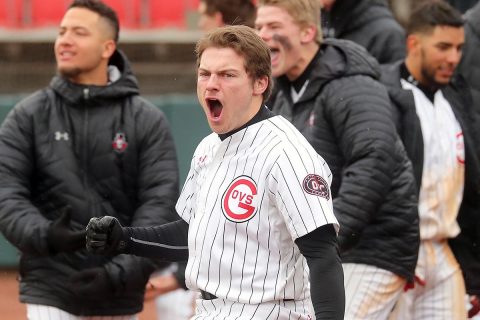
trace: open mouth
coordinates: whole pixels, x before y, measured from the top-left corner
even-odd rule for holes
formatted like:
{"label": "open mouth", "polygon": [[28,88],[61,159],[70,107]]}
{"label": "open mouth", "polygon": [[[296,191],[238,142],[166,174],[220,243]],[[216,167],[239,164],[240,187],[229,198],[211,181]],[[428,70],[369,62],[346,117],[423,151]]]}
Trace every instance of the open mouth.
{"label": "open mouth", "polygon": [[208,98],[207,97],[206,102],[209,108],[211,114],[213,118],[219,118],[221,115],[223,108],[223,106],[221,102],[217,99],[212,98]]}
{"label": "open mouth", "polygon": [[270,51],[271,61],[273,61],[277,59],[280,51],[278,48],[272,48],[271,46]]}

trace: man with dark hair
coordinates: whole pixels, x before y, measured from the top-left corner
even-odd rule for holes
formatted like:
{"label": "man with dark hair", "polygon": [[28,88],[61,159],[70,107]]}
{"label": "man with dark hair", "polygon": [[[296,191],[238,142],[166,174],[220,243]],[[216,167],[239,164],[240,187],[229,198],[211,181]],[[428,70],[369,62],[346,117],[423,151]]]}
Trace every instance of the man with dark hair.
{"label": "man with dark hair", "polygon": [[407,282],[413,282],[419,242],[415,187],[412,169],[393,124],[387,91],[378,80],[379,71],[378,64],[362,47],[350,41],[333,39],[322,41],[319,23],[320,10],[318,0],[259,0],[256,23],[256,28],[272,52],[272,73],[277,78],[278,90],[272,110],[290,120],[328,163],[333,172],[332,189],[333,209],[340,223],[339,246],[345,277],[346,306],[345,319],[385,319],[388,315]]}
{"label": "man with dark hair", "polygon": [[[462,271],[448,244],[448,240],[457,236],[461,232],[456,216],[478,216],[480,196],[480,169],[476,149],[479,143],[473,133],[472,108],[469,88],[461,77],[454,77],[455,70],[461,58],[464,41],[464,24],[461,14],[444,1],[424,2],[413,11],[407,29],[407,54],[406,59],[384,67],[382,77],[394,106],[396,125],[413,165],[418,188],[421,243],[416,271],[416,282],[414,287],[404,293],[396,307],[393,318],[404,319],[466,319],[465,296],[465,287]],[[473,220],[478,226],[478,218]]]}
{"label": "man with dark hair", "polygon": [[343,319],[344,311],[343,275],[337,248],[338,224],[333,212],[330,188],[331,174],[327,164],[297,130],[281,116],[275,116],[263,105],[271,91],[271,70],[269,49],[253,29],[245,26],[229,26],[216,29],[198,41],[196,49],[198,65],[197,95],[213,133],[203,139],[194,153],[190,170],[176,207],[182,219],[166,225],[147,228],[125,228],[114,217],[92,218],[87,228],[87,248],[93,252],[108,254],[127,253],[176,261],[188,259],[186,282],[189,288],[201,292],[201,298],[197,299],[195,319],[312,319],[311,302],[314,308],[316,319]]}
{"label": "man with dark hair", "polygon": [[245,25],[250,27],[254,27],[255,15],[255,6],[251,0],[200,0],[198,11],[199,11],[200,16],[198,24],[199,28],[204,31],[209,31],[222,26],[231,25]]}
{"label": "man with dark hair", "polygon": [[351,40],[361,45],[382,64],[394,62],[405,57],[405,32],[393,15],[389,7],[387,0],[319,0],[322,5],[322,27],[325,38],[333,38]]}
{"label": "man with dark hair", "polygon": [[136,314],[142,310],[144,289],[150,275],[158,266],[154,260],[130,256],[104,257],[90,254],[85,249],[85,228],[91,216],[115,215],[124,225],[141,226],[166,223],[177,218],[174,207],[178,194],[178,171],[175,150],[169,127],[162,112],[139,96],[139,88],[125,55],[117,49],[118,20],[114,11],[102,2],[93,0],[76,0],[70,6],[61,21],[54,48],[58,73],[47,88],[40,90],[18,103],[5,120],[0,129],[0,181],[0,228],[5,237],[21,251],[20,267],[20,301],[26,304],[27,318],[31,320],[96,319],[136,319]]}

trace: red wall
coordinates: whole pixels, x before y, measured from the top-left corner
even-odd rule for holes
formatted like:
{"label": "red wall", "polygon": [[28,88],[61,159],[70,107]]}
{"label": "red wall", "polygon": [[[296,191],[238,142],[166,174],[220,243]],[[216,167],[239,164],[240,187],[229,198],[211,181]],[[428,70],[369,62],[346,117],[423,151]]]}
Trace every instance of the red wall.
{"label": "red wall", "polygon": [[[104,0],[104,2],[111,6],[118,14],[122,28],[156,28],[163,27],[186,28],[186,12],[191,11],[196,11],[199,0]],[[24,28],[57,27],[66,9],[72,0],[0,0],[0,27],[15,28]]]}

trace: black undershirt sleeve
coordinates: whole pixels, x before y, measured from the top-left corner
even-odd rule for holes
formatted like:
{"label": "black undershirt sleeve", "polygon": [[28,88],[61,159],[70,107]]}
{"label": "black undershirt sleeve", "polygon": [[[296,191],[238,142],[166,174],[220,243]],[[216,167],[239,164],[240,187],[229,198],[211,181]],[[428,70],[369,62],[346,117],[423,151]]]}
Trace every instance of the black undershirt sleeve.
{"label": "black undershirt sleeve", "polygon": [[320,227],[295,241],[301,252],[305,257],[310,270],[311,297],[316,317],[317,320],[326,319],[344,319],[345,301],[345,296],[343,270],[338,251],[337,237],[333,225],[329,224]]}
{"label": "black undershirt sleeve", "polygon": [[139,256],[173,262],[184,261],[188,261],[188,229],[189,225],[183,219],[157,226],[147,227],[128,227],[122,228],[126,238],[128,238],[125,252]]}

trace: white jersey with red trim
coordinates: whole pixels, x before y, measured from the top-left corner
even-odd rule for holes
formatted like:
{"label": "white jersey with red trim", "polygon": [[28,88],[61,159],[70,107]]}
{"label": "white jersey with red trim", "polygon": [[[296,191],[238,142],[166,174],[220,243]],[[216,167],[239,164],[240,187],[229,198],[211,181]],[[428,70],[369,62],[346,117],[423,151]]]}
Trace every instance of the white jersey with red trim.
{"label": "white jersey with red trim", "polygon": [[189,257],[186,273],[186,283],[189,288],[208,292],[222,299],[248,304],[254,304],[282,300],[307,300],[310,296],[307,264],[294,241],[321,226],[332,223],[338,232],[338,223],[334,215],[330,190],[331,174],[327,164],[294,126],[281,116],[276,116],[249,126],[221,141],[217,134],[212,134],[205,138],[196,149],[186,181],[176,207],[178,213],[189,225]]}

